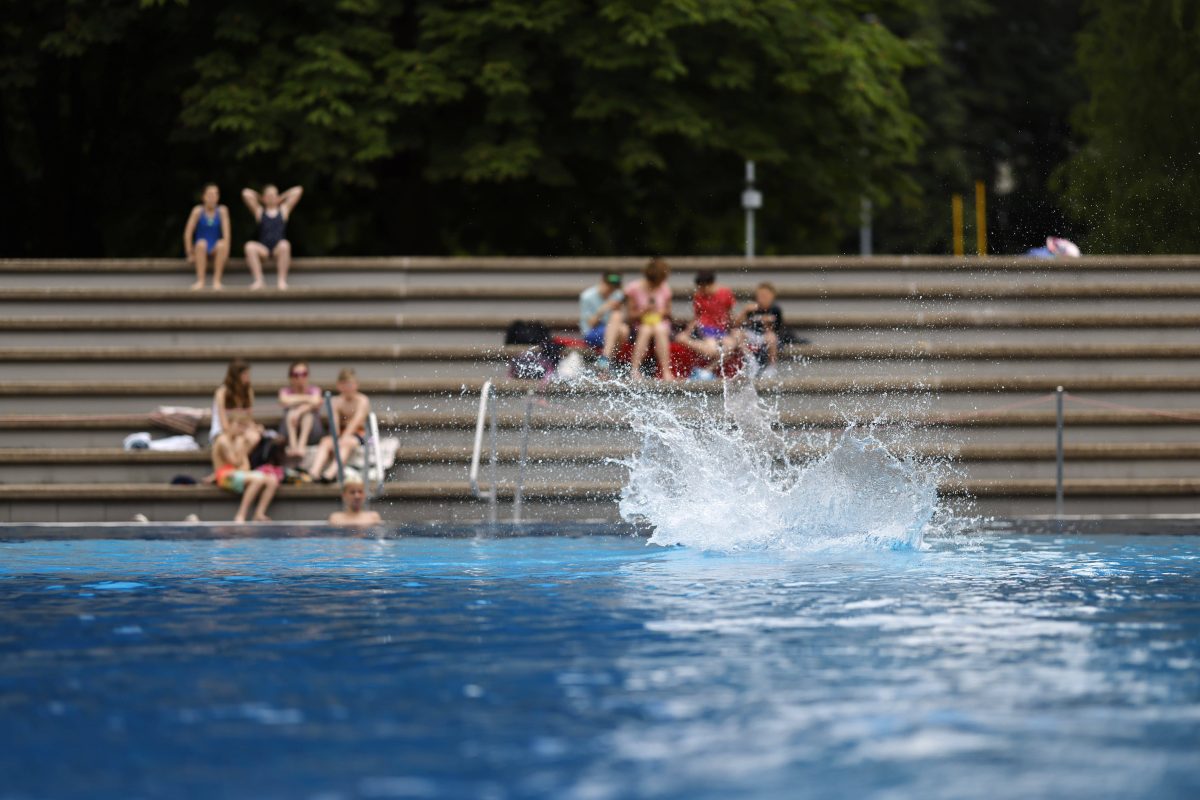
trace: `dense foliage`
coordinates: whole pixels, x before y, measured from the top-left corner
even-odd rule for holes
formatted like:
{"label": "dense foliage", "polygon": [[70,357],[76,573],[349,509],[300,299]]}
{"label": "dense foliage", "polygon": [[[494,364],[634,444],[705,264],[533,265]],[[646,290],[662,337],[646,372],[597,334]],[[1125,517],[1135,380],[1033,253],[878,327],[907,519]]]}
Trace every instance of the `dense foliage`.
{"label": "dense foliage", "polygon": [[1122,252],[1196,252],[1200,244],[1194,213],[1200,202],[1200,7],[1192,0],[1088,0],[1089,19],[1079,39],[1078,68],[1088,87],[1088,100],[1077,109],[1073,122],[1081,137],[1078,149],[1058,173],[1071,214],[1091,230],[1084,243],[1093,251]]}
{"label": "dense foliage", "polygon": [[907,83],[913,110],[925,123],[924,139],[915,173],[922,192],[902,199],[902,206],[882,215],[879,234],[884,245],[896,252],[950,252],[950,196],[963,193],[966,206],[967,252],[974,252],[974,181],[986,181],[990,252],[1019,253],[1041,243],[1047,235],[1076,235],[1075,226],[1065,220],[1050,186],[1051,173],[1069,154],[1071,108],[1084,98],[1082,83],[1071,68],[1079,22],[1079,0],[1007,0],[991,3],[978,0],[936,3],[922,19],[922,36],[934,43],[939,56],[928,67],[910,72]]}
{"label": "dense foliage", "polygon": [[[0,215],[0,255],[178,255],[183,221],[203,182],[216,180],[232,210],[237,247],[252,231],[236,190],[270,181],[307,188],[291,232],[298,253],[474,253],[593,254],[661,252],[729,253],[740,250],[742,160],[756,159],[766,204],[760,216],[761,248],[768,252],[852,252],[860,197],[874,200],[879,251],[945,251],[950,193],[969,192],[976,177],[994,184],[998,163],[1016,176],[1006,194],[992,196],[992,249],[1018,252],[1051,232],[1067,233],[1046,178],[1069,154],[1068,110],[1092,94],[1076,122],[1087,143],[1059,174],[1073,209],[1103,246],[1165,246],[1161,235],[1132,239],[1120,229],[1120,213],[1183,192],[1189,99],[1130,118],[1120,106],[1145,86],[1150,69],[1165,69],[1173,88],[1189,85],[1196,13],[1180,0],[1095,1],[1072,73],[1080,0],[703,0],[206,0],[0,0]],[[1136,152],[1159,163],[1133,183],[1101,168]],[[1124,25],[1143,25],[1110,64],[1103,55]],[[1168,121],[1160,151],[1148,134]],[[1146,69],[1138,81],[1122,80],[1123,70]],[[1151,23],[1167,20],[1169,31],[1158,36]],[[1183,234],[1170,247],[1191,247]]]}

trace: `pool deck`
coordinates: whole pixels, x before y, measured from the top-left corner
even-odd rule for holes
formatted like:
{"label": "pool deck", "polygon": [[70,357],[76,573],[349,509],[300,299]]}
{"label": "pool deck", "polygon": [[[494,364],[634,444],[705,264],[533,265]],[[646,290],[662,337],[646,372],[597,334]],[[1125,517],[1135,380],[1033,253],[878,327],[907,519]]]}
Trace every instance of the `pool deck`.
{"label": "pool deck", "polygon": [[[495,523],[431,522],[398,525],[388,524],[371,528],[343,528],[315,520],[284,523],[233,524],[216,522],[167,523],[0,523],[0,542],[25,541],[142,539],[149,540],[208,540],[247,538],[262,539],[343,537],[348,538],[395,538],[418,537],[457,539],[473,538],[623,536],[648,538],[652,532],[650,527],[606,520],[499,522]],[[1200,534],[1200,514],[1165,514],[1161,515],[1101,515],[1023,516],[985,519],[970,532],[982,535],[1020,536],[1099,535],[1153,535],[1194,536]]]}

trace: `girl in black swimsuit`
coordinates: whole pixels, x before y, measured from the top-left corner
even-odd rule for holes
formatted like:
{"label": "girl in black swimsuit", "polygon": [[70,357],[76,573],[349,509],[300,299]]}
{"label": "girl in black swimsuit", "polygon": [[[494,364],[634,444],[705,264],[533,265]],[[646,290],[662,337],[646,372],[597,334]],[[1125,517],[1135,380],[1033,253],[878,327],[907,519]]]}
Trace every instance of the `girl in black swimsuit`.
{"label": "girl in black swimsuit", "polygon": [[253,278],[251,289],[255,290],[263,288],[262,262],[273,257],[276,261],[278,273],[278,289],[287,290],[287,277],[291,255],[291,247],[286,235],[287,222],[291,212],[303,194],[303,187],[295,186],[280,194],[275,185],[267,185],[260,194],[248,188],[243,190],[242,197],[258,224],[258,238],[245,244],[246,261]]}

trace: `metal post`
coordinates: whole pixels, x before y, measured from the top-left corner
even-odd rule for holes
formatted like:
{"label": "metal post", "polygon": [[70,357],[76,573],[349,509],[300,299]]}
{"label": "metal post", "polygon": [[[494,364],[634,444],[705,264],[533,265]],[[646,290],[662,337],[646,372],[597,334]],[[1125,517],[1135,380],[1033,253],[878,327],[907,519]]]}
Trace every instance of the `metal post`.
{"label": "metal post", "polygon": [[750,209],[746,209],[745,214],[745,256],[748,261],[754,258],[755,225],[754,211]]}
{"label": "metal post", "polygon": [[490,524],[495,524],[497,520],[498,503],[497,452],[497,415],[495,395],[492,393],[490,405],[490,452],[489,475],[491,486],[488,517]]}
{"label": "metal post", "polygon": [[1055,510],[1056,516],[1062,516],[1064,505],[1064,392],[1063,386],[1058,386],[1056,392],[1056,489]]}
{"label": "metal post", "polygon": [[[363,453],[363,463],[364,509],[369,509],[370,505],[372,492],[371,490],[372,448],[369,437],[362,447]],[[370,431],[368,426],[367,436],[370,437]]]}
{"label": "metal post", "polygon": [[987,256],[986,196],[985,185],[983,181],[975,181],[975,216],[977,247],[977,256]]}
{"label": "metal post", "polygon": [[755,162],[748,159],[745,163],[745,175],[746,187],[742,195],[742,205],[745,211],[745,257],[749,260],[754,259],[755,249],[755,211],[762,207],[762,194],[755,187]]}
{"label": "metal post", "polygon": [[963,199],[961,194],[954,194],[952,197],[952,230],[953,252],[954,256],[960,256],[964,255],[963,231]]}
{"label": "metal post", "polygon": [[534,397],[534,390],[528,390],[525,397],[523,425],[522,426],[517,481],[514,492],[513,509],[513,522],[518,523],[522,521],[523,494],[528,456],[528,445],[531,423],[531,415]]}
{"label": "metal post", "polygon": [[872,209],[872,203],[870,199],[864,195],[860,200],[860,228],[859,233],[860,251],[860,255],[864,257],[872,256],[873,248]]}
{"label": "metal post", "polygon": [[338,422],[333,408],[331,391],[326,391],[324,396],[327,414],[330,421],[330,429],[333,446],[333,451],[337,466],[338,481],[340,489],[344,489],[344,466],[340,451],[340,433],[338,429]]}

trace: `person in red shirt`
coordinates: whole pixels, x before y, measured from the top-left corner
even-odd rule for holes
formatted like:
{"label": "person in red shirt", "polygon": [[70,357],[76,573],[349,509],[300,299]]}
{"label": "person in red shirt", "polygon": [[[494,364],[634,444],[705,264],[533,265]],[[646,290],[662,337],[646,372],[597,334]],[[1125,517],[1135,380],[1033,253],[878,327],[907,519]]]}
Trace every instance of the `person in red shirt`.
{"label": "person in red shirt", "polygon": [[731,288],[716,283],[715,273],[710,270],[699,270],[695,277],[696,290],[693,299],[694,320],[675,338],[677,342],[700,354],[711,361],[716,361],[721,357],[722,342],[729,333],[731,325],[731,312],[737,303]]}

